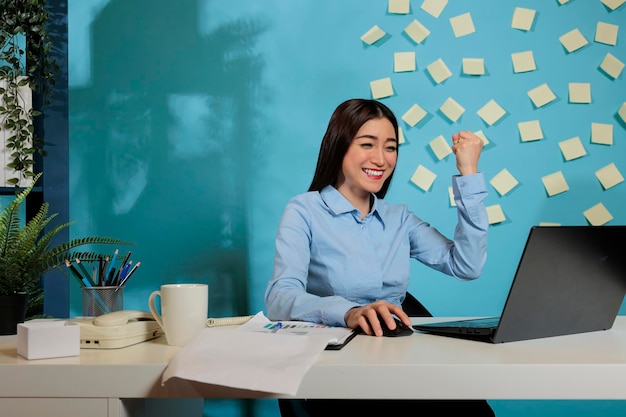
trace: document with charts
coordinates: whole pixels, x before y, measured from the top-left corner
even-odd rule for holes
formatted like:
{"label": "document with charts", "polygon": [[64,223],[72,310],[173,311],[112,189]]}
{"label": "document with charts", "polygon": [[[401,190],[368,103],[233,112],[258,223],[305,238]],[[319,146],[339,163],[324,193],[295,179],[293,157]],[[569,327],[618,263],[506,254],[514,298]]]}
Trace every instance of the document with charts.
{"label": "document with charts", "polygon": [[347,344],[356,334],[354,330],[349,328],[332,326],[309,322],[299,321],[271,321],[264,316],[260,311],[250,320],[237,330],[267,333],[274,333],[300,335],[322,335],[328,337],[328,343],[327,350],[338,350]]}

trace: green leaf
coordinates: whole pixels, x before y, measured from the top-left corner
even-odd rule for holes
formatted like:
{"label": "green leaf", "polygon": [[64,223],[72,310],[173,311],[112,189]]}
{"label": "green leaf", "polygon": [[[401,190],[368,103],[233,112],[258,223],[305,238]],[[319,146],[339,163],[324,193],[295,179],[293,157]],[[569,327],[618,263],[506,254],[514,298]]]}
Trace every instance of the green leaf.
{"label": "green leaf", "polygon": [[[43,203],[37,212],[23,226],[19,214],[21,205],[29,194],[42,174],[38,173],[34,177],[32,183],[18,194],[0,213],[0,295],[5,295],[17,292],[31,291],[44,273],[58,267],[64,263],[65,259],[73,259],[74,249],[87,245],[133,245],[133,243],[119,239],[106,237],[92,236],[71,239],[56,246],[51,246],[52,239],[60,232],[70,226],[71,222],[56,225],[52,227],[52,221],[57,217],[56,213],[49,214],[49,203]],[[94,251],[80,252],[80,258],[93,259],[99,255]],[[18,183],[17,179],[11,179],[7,181],[14,185]],[[47,229],[48,225],[53,228]]]}
{"label": "green leaf", "polygon": [[[43,152],[44,138],[34,138],[34,118],[41,116],[44,108],[50,104],[58,66],[51,54],[53,50],[48,31],[49,14],[46,0],[0,0],[0,78],[9,80],[0,89],[3,104],[0,108],[0,123],[13,134],[11,149],[20,154],[6,164],[17,170],[17,176],[24,177],[30,173],[32,155],[36,152],[43,156],[47,153]],[[17,88],[22,88],[30,85],[30,90],[41,92],[41,99],[35,103],[31,112],[24,109],[24,102]],[[24,57],[28,57],[28,65],[26,65]]]}

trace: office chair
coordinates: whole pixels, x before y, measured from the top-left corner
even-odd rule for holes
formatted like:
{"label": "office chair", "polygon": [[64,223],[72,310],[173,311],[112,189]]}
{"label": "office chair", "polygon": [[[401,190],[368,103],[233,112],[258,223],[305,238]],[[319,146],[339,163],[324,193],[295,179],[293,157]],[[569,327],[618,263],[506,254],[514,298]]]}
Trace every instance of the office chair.
{"label": "office chair", "polygon": [[[339,413],[348,412],[352,415],[358,415],[365,417],[372,415],[380,415],[380,410],[388,410],[390,415],[414,415],[425,416],[460,415],[495,417],[495,413],[486,400],[361,400],[313,399],[309,400],[303,399],[278,399],[279,408],[281,417],[325,417]],[[411,294],[407,292],[402,307],[409,317],[433,317],[428,309]]]}

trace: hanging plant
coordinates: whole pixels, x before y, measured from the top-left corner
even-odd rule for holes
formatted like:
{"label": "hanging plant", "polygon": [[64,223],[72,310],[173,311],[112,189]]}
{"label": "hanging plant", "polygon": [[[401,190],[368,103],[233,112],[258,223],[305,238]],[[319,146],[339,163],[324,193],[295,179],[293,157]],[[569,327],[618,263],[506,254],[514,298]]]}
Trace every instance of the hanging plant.
{"label": "hanging plant", "polygon": [[[55,80],[55,73],[58,67],[50,55],[51,47],[47,26],[49,16],[46,0],[0,0],[0,130],[5,132],[5,152],[9,153],[7,167],[14,172],[15,177],[6,179],[7,184],[18,186],[24,180],[31,180],[34,176],[34,158],[36,154],[45,156],[44,141],[35,128],[35,120],[41,116],[43,107],[50,103]],[[39,94],[40,99],[37,103],[33,102],[33,93]]]}

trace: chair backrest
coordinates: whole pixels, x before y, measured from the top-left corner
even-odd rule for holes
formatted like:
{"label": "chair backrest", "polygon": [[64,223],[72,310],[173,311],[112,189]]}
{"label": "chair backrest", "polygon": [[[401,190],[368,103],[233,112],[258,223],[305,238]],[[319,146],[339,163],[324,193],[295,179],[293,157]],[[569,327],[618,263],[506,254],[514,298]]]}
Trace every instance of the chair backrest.
{"label": "chair backrest", "polygon": [[402,304],[402,308],[409,317],[432,317],[432,315],[426,307],[414,297],[411,293],[407,292],[404,300]]}

